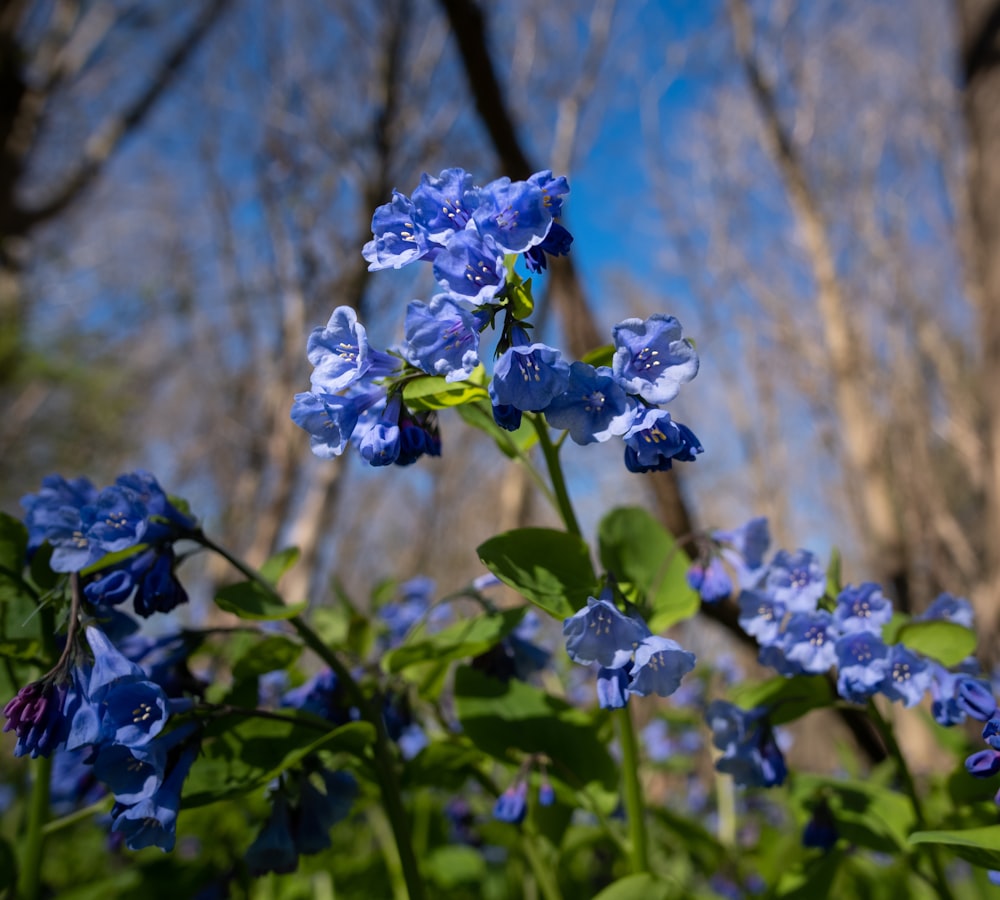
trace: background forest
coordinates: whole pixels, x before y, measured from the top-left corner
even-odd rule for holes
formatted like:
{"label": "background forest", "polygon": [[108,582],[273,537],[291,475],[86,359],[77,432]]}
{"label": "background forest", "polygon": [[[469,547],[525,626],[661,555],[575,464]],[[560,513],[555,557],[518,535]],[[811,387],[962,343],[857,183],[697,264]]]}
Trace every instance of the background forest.
{"label": "background forest", "polygon": [[[483,572],[472,548],[497,531],[549,521],[520,469],[496,466],[483,437],[444,415],[445,455],[413,468],[371,473],[354,457],[317,460],[289,416],[291,397],[309,383],[305,336],[338,305],[352,305],[384,346],[407,299],[431,294],[429,275],[404,270],[371,280],[359,248],[371,237],[371,210],[427,173],[458,165],[485,181],[549,168],[570,178],[567,225],[576,238],[571,258],[555,260],[542,282],[552,311],[538,330],[577,357],[608,341],[614,321],[664,310],[680,318],[703,360],[697,399],[679,398],[680,419],[694,402],[705,455],[694,465],[639,477],[626,472],[612,447],[567,448],[565,460],[587,534],[610,500],[647,506],[676,536],[767,515],[776,546],[841,550],[846,577],[883,583],[899,610],[918,612],[944,589],[973,601],[984,660],[994,662],[1000,610],[1000,68],[1000,4],[991,0],[728,0],[721,2],[390,0],[377,4],[348,0],[2,0],[0,24],[0,508],[18,515],[18,499],[53,471],[106,483],[121,471],[142,466],[190,501],[216,537],[256,565],[292,543],[303,555],[284,583],[286,597],[329,601],[331,578],[363,597],[382,579],[430,576],[447,592]],[[203,618],[222,571],[205,564],[189,615]],[[723,603],[705,612],[735,633],[736,607]],[[720,630],[690,640],[721,645]]]}

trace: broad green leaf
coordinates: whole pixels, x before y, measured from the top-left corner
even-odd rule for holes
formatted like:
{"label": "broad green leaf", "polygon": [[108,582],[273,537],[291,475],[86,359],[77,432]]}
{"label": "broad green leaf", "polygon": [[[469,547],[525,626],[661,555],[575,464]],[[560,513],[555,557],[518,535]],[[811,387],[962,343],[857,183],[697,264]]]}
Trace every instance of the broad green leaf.
{"label": "broad green leaf", "polygon": [[646,510],[636,507],[621,507],[611,511],[601,521],[598,528],[599,557],[604,568],[615,577],[626,595],[633,589],[636,595],[629,598],[648,611],[647,619],[650,629],[655,633],[694,615],[699,607],[699,597],[687,584],[686,575],[690,560],[666,529]]}
{"label": "broad green leaf", "polygon": [[233,677],[237,680],[252,678],[270,672],[285,668],[295,661],[301,653],[302,646],[289,638],[279,635],[272,635],[255,644],[237,660],[233,668]]}
{"label": "broad green leaf", "polygon": [[41,666],[46,665],[42,659],[42,650],[40,642],[33,638],[13,638],[5,640],[0,640],[0,657],[26,662],[31,662]]}
{"label": "broad green leaf", "polygon": [[524,320],[530,317],[534,308],[534,303],[531,284],[532,278],[512,285],[508,282],[507,296],[511,313],[519,320]]}
{"label": "broad green leaf", "polygon": [[489,400],[488,392],[482,387],[468,381],[447,382],[444,376],[425,376],[409,382],[403,387],[403,397],[407,407],[414,411],[437,410],[478,401]]}
{"label": "broad green leaf", "polygon": [[838,870],[846,855],[845,851],[836,848],[818,858],[810,859],[783,874],[778,883],[775,895],[783,900],[821,900],[829,896],[834,884]]}
{"label": "broad green leaf", "polygon": [[224,587],[216,593],[215,602],[221,609],[245,619],[266,621],[288,619],[302,613],[308,605],[304,602],[291,605],[284,604],[257,582],[245,581]]}
{"label": "broad green leaf", "polygon": [[396,673],[409,666],[430,661],[442,663],[462,658],[476,656],[492,647],[515,628],[523,617],[526,610],[522,607],[490,615],[484,615],[459,621],[435,634],[418,633],[415,638],[383,656],[382,667],[388,673]]}
{"label": "broad green leaf", "polygon": [[909,844],[920,845],[928,844],[945,846],[959,857],[975,865],[991,869],[1000,869],[1000,825],[989,826],[965,830],[945,830],[916,832],[910,835]]}
{"label": "broad green leaf", "polygon": [[423,861],[422,867],[426,878],[443,889],[454,889],[464,884],[478,887],[486,874],[486,862],[482,854],[474,848],[463,845],[446,845],[434,848]]}
{"label": "broad green leaf", "polygon": [[484,432],[493,438],[499,450],[508,458],[516,459],[537,442],[537,434],[529,419],[525,416],[520,427],[513,432],[500,428],[496,423],[493,417],[491,405],[488,400],[484,402],[468,403],[457,407],[458,414],[470,425]]}
{"label": "broad green leaf", "polygon": [[804,802],[821,792],[836,822],[838,831],[848,842],[880,852],[895,853],[905,850],[908,834],[916,824],[912,804],[906,796],[874,781],[839,779],[803,774],[795,778],[795,791]]}
{"label": "broad green leaf", "polygon": [[975,652],[977,640],[975,633],[962,625],[952,622],[940,620],[929,620],[925,621],[911,621],[900,628],[895,639],[910,649],[936,660],[945,666],[955,666]]}
{"label": "broad green leaf", "polygon": [[745,709],[752,709],[758,706],[766,706],[770,711],[769,717],[772,724],[783,724],[799,718],[811,710],[832,705],[837,699],[829,680],[824,676],[799,675],[792,678],[778,676],[762,682],[751,682],[734,689],[731,693],[733,702]]}
{"label": "broad green leaf", "polygon": [[545,753],[550,759],[549,773],[572,789],[579,789],[591,782],[598,782],[607,790],[617,790],[617,767],[608,752],[605,741],[598,735],[597,718],[528,684],[515,680],[503,682],[467,666],[457,668],[454,686],[456,711],[467,737],[485,753],[509,763],[517,761],[511,750],[527,753]]}
{"label": "broad green leaf", "polygon": [[184,784],[183,806],[187,808],[203,805],[259,788],[309,754],[319,750],[338,751],[361,755],[375,737],[374,727],[368,722],[352,722],[325,732],[323,720],[302,713],[289,715],[281,720],[242,716],[237,714],[227,715],[213,721],[206,730],[206,738],[201,752]]}
{"label": "broad green leaf", "polygon": [[454,737],[445,740],[438,740],[427,745],[412,759],[406,763],[402,779],[404,788],[425,787],[448,790],[458,790],[464,785],[483,757],[481,752],[465,739]]}
{"label": "broad green leaf", "polygon": [[566,618],[585,605],[589,596],[595,596],[596,580],[587,545],[582,539],[569,533],[550,529],[533,527],[513,530],[495,536],[479,546],[477,552],[483,564],[501,580],[538,606],[558,618]]}
{"label": "broad green leaf", "polygon": [[298,547],[288,547],[271,556],[260,568],[260,575],[275,586],[280,579],[299,559],[300,551]]}
{"label": "broad green leaf", "polygon": [[650,873],[638,873],[621,878],[607,887],[594,897],[593,900],[669,900],[673,893],[670,883]]}

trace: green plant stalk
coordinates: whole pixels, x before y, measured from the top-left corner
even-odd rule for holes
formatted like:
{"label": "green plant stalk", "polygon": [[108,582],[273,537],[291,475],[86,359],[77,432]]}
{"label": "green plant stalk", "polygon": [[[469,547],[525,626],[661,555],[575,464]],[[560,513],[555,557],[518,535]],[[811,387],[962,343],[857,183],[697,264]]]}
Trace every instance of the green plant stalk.
{"label": "green plant stalk", "polygon": [[649,871],[648,846],[645,825],[645,813],[639,776],[639,758],[638,745],[628,705],[616,711],[619,723],[619,733],[622,756],[622,770],[624,801],[629,834],[632,871],[636,874]]}
{"label": "green plant stalk", "polygon": [[[896,739],[892,728],[882,715],[874,702],[870,700],[868,706],[871,715],[876,724],[889,753],[896,765],[903,787],[911,802],[918,828],[925,831],[928,827],[921,800],[907,762]],[[950,888],[937,846],[930,845],[925,848],[934,873],[935,886],[942,900],[955,900]]]}
{"label": "green plant stalk", "polygon": [[541,895],[546,900],[563,900],[560,889],[551,869],[546,863],[539,850],[539,840],[534,830],[526,828],[521,841],[522,850],[528,862]]}
{"label": "green plant stalk", "polygon": [[[375,727],[376,737],[373,749],[374,765],[380,788],[384,809],[393,833],[406,886],[410,900],[424,900],[426,894],[413,848],[408,820],[402,802],[396,766],[384,720],[379,708],[368,700],[346,666],[301,617],[295,616],[288,620],[306,645],[331,668],[364,718]],[[219,554],[245,576],[265,589],[278,601],[284,602],[274,586],[251,567],[200,532],[196,539],[207,548]]]}
{"label": "green plant stalk", "polygon": [[[34,779],[28,810],[28,815],[18,878],[18,897],[22,900],[36,900],[40,895],[42,867],[46,834],[45,827],[50,815],[50,803],[52,764],[51,758],[39,756],[32,761]],[[52,609],[44,604],[40,609],[41,639],[48,659],[54,659],[57,654],[55,639],[55,619]],[[76,615],[80,588],[78,575],[73,574],[72,590],[74,595],[70,613],[71,618]],[[73,635],[72,621],[66,650],[60,657],[60,662],[69,650]]]}
{"label": "green plant stalk", "polygon": [[531,415],[530,417],[539,439],[539,444],[542,450],[550,476],[557,506],[567,531],[579,537],[583,536],[572,506],[562,469],[558,456],[558,448],[552,443],[547,424],[542,415]]}

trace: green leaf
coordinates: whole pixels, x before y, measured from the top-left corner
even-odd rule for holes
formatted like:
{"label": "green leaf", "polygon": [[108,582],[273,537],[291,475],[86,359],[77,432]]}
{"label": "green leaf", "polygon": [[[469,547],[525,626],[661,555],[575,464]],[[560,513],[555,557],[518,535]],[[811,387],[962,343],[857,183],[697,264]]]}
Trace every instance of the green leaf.
{"label": "green leaf", "polygon": [[1000,824],[966,830],[942,830],[917,832],[909,835],[909,843],[916,845],[929,844],[946,846],[959,857],[975,865],[991,869],[1000,869]]}
{"label": "green leaf", "polygon": [[433,635],[417,634],[415,638],[383,656],[382,663],[383,670],[391,674],[415,664],[431,661],[441,663],[481,654],[495,645],[516,627],[524,615],[526,608],[520,607],[497,614],[489,614],[460,621]]}
{"label": "green leaf", "polygon": [[616,578],[623,592],[646,612],[650,629],[656,633],[695,614],[700,604],[698,595],[687,585],[686,574],[691,561],[666,529],[646,510],[636,507],[621,507],[611,511],[602,519],[598,527],[599,557],[604,568]]}
{"label": "green leaf", "polygon": [[326,732],[322,728],[330,723],[307,714],[290,714],[281,720],[244,716],[235,713],[213,720],[206,730],[206,741],[184,784],[183,808],[200,806],[257,789],[309,754],[321,750],[346,752],[360,756],[375,737],[374,727],[368,722],[352,722]]}
{"label": "green leaf", "polygon": [[22,572],[27,560],[28,531],[21,521],[5,513],[0,513],[0,569],[4,569],[12,573],[18,574]]}
{"label": "green leaf", "polygon": [[224,587],[216,593],[215,602],[220,609],[245,619],[265,621],[289,619],[302,613],[308,605],[304,602],[287,606],[261,585],[253,581],[245,581]]}
{"label": "green leaf", "polygon": [[810,859],[786,872],[781,876],[774,895],[784,900],[821,900],[829,896],[835,882],[838,870],[846,855],[846,851],[836,848],[818,858]]}
{"label": "green leaf", "polygon": [[842,557],[838,548],[834,547],[831,552],[829,561],[826,572],[826,593],[829,597],[836,598],[841,591],[842,567]]}
{"label": "green leaf", "polygon": [[486,389],[467,380],[463,381],[447,382],[444,376],[425,376],[407,382],[403,389],[403,398],[408,408],[414,411],[422,411],[437,410],[466,404],[477,401],[490,400]]}
{"label": "green leaf", "polygon": [[446,845],[434,848],[423,861],[424,876],[439,887],[448,890],[464,885],[479,886],[486,874],[486,862],[481,853],[471,847],[462,845]]}
{"label": "green leaf", "polygon": [[589,351],[583,356],[581,361],[586,363],[595,367],[606,366],[611,367],[616,348],[613,344],[607,344]]}
{"label": "green leaf", "polygon": [[446,740],[435,741],[427,745],[412,759],[406,763],[402,779],[404,788],[429,787],[439,790],[459,790],[467,781],[483,758],[482,753],[466,740],[462,738],[452,737]]}
{"label": "green leaf", "polygon": [[837,699],[829,681],[825,676],[818,675],[812,676],[800,675],[792,678],[778,676],[759,683],[752,682],[738,687],[731,692],[733,702],[744,709],[752,709],[758,706],[766,706],[770,711],[769,717],[772,724],[779,725],[799,718],[811,710],[832,705]]}
{"label": "green leaf", "polygon": [[824,798],[836,822],[839,834],[850,843],[880,852],[895,854],[905,850],[909,832],[916,824],[912,804],[905,795],[872,781],[830,778],[805,774],[796,777],[794,785],[801,802],[806,805],[819,793]]}
{"label": "green leaf", "polygon": [[470,425],[484,432],[493,438],[499,450],[508,458],[515,459],[519,457],[537,442],[537,433],[526,416],[519,427],[514,433],[501,428],[494,421],[491,404],[487,401],[465,404],[457,408],[459,415]]}
{"label": "green leaf", "polygon": [[5,640],[0,640],[0,657],[26,662],[31,662],[41,666],[46,666],[42,658],[42,650],[40,642],[33,638],[13,638]]}
{"label": "green leaf", "polygon": [[260,573],[262,577],[273,585],[277,585],[280,578],[299,560],[300,550],[296,547],[288,547],[271,556],[260,568]]}
{"label": "green leaf", "polygon": [[509,763],[518,761],[511,749],[525,753],[544,753],[551,759],[549,773],[572,789],[579,789],[592,782],[598,782],[607,790],[617,792],[618,778],[616,765],[608,753],[605,742],[598,733],[597,718],[532,686],[516,680],[503,682],[468,666],[456,669],[454,688],[456,711],[467,737],[486,754]]}
{"label": "green leaf", "polygon": [[501,580],[538,606],[558,618],[566,618],[585,605],[589,596],[595,595],[596,581],[587,544],[580,537],[561,531],[535,527],[512,530],[495,536],[479,546],[477,552],[483,564]]}
{"label": "green leaf", "polygon": [[977,640],[976,633],[957,623],[940,620],[928,620],[926,621],[912,621],[900,628],[896,636],[897,642],[903,644],[910,649],[936,660],[945,666],[955,666],[975,652]]}
{"label": "green leaf", "polygon": [[670,884],[657,876],[650,873],[638,873],[621,878],[607,887],[594,897],[593,900],[669,900],[672,893]]}
{"label": "green leaf", "polygon": [[294,662],[301,654],[302,646],[288,638],[280,635],[272,635],[255,644],[237,660],[233,668],[233,677],[237,681],[256,677],[263,674],[285,668]]}

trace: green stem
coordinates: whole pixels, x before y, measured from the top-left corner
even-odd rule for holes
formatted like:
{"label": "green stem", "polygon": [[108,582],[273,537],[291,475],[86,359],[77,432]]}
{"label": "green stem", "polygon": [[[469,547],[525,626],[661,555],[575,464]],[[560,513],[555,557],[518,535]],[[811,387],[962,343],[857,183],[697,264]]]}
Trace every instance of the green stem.
{"label": "green stem", "polygon": [[551,479],[557,507],[567,530],[578,537],[583,536],[572,506],[558,454],[558,449],[553,443],[546,423],[542,415],[531,415],[531,420],[535,428]]}
{"label": "green stem", "polygon": [[635,874],[649,871],[649,863],[641,785],[639,779],[639,758],[638,745],[628,705],[617,711],[620,728],[620,742],[622,754],[622,774],[624,785],[624,799],[630,842],[632,869]]}
{"label": "green stem", "polygon": [[[345,689],[351,701],[359,710],[363,718],[373,725],[376,735],[373,747],[374,764],[379,783],[384,809],[394,836],[405,883],[411,900],[424,900],[425,891],[411,840],[409,823],[402,802],[394,755],[380,706],[366,697],[349,670],[335,653],[327,646],[304,620],[297,616],[288,620],[306,645],[329,666]],[[278,601],[284,602],[274,587],[254,569],[200,532],[196,539],[207,548],[219,554],[245,576],[262,587]]]}
{"label": "green stem", "polygon": [[[869,709],[890,755],[896,764],[897,770],[904,789],[911,802],[917,826],[921,830],[926,830],[928,826],[922,803],[914,779],[891,726],[882,715],[873,701],[869,701]],[[937,889],[942,900],[954,900],[954,896],[951,892],[938,849],[933,845],[924,845],[933,870]]]}
{"label": "green stem", "polygon": [[542,897],[546,900],[563,900],[562,895],[551,868],[542,857],[540,850],[540,842],[537,835],[526,827],[521,840],[522,850],[529,864]]}
{"label": "green stem", "polygon": [[48,821],[50,800],[50,783],[52,767],[51,757],[39,757],[32,761],[34,780],[28,813],[27,829],[20,871],[20,883],[18,897],[22,900],[35,900],[39,897],[41,884],[41,870],[43,861],[45,833],[44,827]]}

